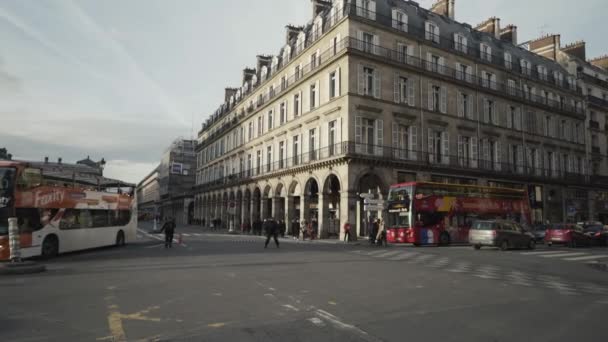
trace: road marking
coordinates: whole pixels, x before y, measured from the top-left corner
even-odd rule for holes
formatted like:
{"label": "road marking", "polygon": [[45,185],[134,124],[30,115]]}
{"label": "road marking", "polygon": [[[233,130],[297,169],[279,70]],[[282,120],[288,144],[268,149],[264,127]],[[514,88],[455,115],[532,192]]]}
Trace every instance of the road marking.
{"label": "road marking", "polygon": [[291,305],[287,304],[283,305],[282,306],[288,309],[296,312],[300,311],[299,309]]}
{"label": "road marking", "polygon": [[381,258],[383,258],[396,255],[401,253],[401,251],[391,251],[379,255],[375,255],[374,257]]}
{"label": "road marking", "polygon": [[540,255],[540,257],[547,258],[553,258],[570,257],[579,256],[590,255],[587,253],[581,253],[563,252],[565,253],[546,255]]}
{"label": "road marking", "polygon": [[190,237],[192,235],[185,233],[181,234],[186,237]]}
{"label": "road marking", "polygon": [[307,320],[314,324],[318,326],[324,326],[324,324],[322,320],[316,317],[312,317],[314,318],[310,318]]}
{"label": "road marking", "polygon": [[372,342],[376,342],[381,340],[369,335],[368,333],[353,325],[346,323],[342,321],[337,317],[326,311],[319,309],[316,310],[317,315],[329,322],[336,327],[340,329],[350,331],[356,334],[365,341]]}
{"label": "road marking", "polygon": [[608,258],[608,255],[593,255],[589,256],[581,257],[567,258],[563,260],[570,261],[581,261],[588,260],[601,259]]}
{"label": "road marking", "polygon": [[425,254],[414,258],[407,262],[410,263],[417,263],[426,261],[434,257],[434,255],[426,254]]}
{"label": "road marking", "polygon": [[208,324],[207,326],[211,328],[219,328],[223,327],[228,323],[219,322],[217,323]]}
{"label": "road marking", "polygon": [[564,251],[538,251],[536,252],[526,252],[520,253],[518,254],[525,255],[546,255],[555,254],[564,253]]}
{"label": "road marking", "polygon": [[364,253],[365,255],[370,256],[374,256],[385,253],[387,251],[381,250],[377,251],[375,251]]}
{"label": "road marking", "polygon": [[416,252],[405,252],[399,256],[392,258],[391,258],[388,260],[395,261],[399,261],[407,259],[416,255],[418,255],[418,253]]}
{"label": "road marking", "polygon": [[145,247],[147,249],[157,248],[165,245],[163,244],[156,244],[158,245],[154,245]]}
{"label": "road marking", "polygon": [[[126,335],[122,323],[122,318],[117,305],[113,304],[115,298],[113,294],[112,295],[105,297],[108,309],[108,315],[107,319],[109,328],[114,341],[120,342],[127,341]],[[110,291],[112,291],[117,287],[111,286],[106,288]]]}
{"label": "road marking", "polygon": [[456,273],[466,273],[471,271],[471,267],[472,267],[471,263],[467,262],[460,262],[456,264],[453,269],[448,270],[449,272]]}

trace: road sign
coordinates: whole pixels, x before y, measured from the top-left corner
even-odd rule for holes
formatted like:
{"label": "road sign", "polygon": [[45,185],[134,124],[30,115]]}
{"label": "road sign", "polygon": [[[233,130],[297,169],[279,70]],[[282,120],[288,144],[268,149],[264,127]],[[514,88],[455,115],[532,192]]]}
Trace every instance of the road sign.
{"label": "road sign", "polygon": [[375,205],[384,205],[384,200],[378,199],[371,199],[365,198],[364,200],[364,204]]}
{"label": "road sign", "polygon": [[384,206],[380,205],[365,205],[364,207],[364,211],[382,211],[384,210]]}
{"label": "road sign", "polygon": [[366,199],[370,199],[375,197],[375,194],[369,193],[362,193],[361,192],[360,197]]}

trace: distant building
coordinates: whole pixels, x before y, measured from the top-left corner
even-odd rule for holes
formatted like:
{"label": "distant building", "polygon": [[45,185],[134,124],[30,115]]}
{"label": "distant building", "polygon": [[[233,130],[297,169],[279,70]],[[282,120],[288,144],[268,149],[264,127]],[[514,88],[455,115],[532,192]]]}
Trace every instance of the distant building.
{"label": "distant building", "polygon": [[195,169],[196,165],[195,152],[196,140],[177,139],[165,150],[159,166],[140,182],[137,189],[139,195],[140,213],[153,213],[164,219],[171,217],[179,224],[191,223],[193,219],[193,187],[195,183]]}

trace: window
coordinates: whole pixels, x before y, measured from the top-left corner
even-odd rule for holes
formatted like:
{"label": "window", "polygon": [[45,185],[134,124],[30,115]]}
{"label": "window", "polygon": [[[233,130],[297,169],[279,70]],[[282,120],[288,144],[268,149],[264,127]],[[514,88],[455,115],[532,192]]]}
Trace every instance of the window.
{"label": "window", "polygon": [[471,73],[472,68],[470,66],[458,63],[456,63],[456,75],[455,75],[458,80],[465,80],[468,82],[472,82],[472,71]]}
{"label": "window", "polygon": [[516,96],[517,92],[517,90],[516,81],[512,79],[508,79],[507,82],[507,93],[512,96]]}
{"label": "window", "polygon": [[507,68],[509,70],[513,69],[512,68],[512,56],[510,53],[506,52],[504,54],[504,58],[505,68]]}
{"label": "window", "polygon": [[413,54],[413,46],[410,46],[402,43],[398,43],[397,45],[398,59],[400,62],[405,63],[411,63],[411,59]]}
{"label": "window", "polygon": [[296,65],[294,71],[295,79],[296,81],[300,79],[301,75],[301,68],[298,64],[297,67]]}
{"label": "window", "polygon": [[250,123],[249,121],[248,132],[248,141],[251,141],[253,138],[254,131],[253,128],[253,121],[251,121]]}
{"label": "window", "polygon": [[408,153],[411,149],[409,145],[409,127],[405,125],[397,123],[393,123],[393,152],[394,150],[393,156],[398,159],[408,159]]}
{"label": "window", "polygon": [[239,172],[242,177],[244,174],[244,161],[243,157],[240,157],[239,160]]}
{"label": "window", "polygon": [[545,115],[544,130],[544,135],[548,137],[553,135],[551,133],[552,121],[552,120],[551,116],[547,115],[546,117]]}
{"label": "window", "polygon": [[287,112],[286,114],[287,108],[287,102],[282,102],[280,105],[280,125],[282,125],[286,122]]}
{"label": "window", "polygon": [[415,91],[414,84],[413,80],[407,78],[396,73],[395,78],[395,97],[394,99],[396,103],[407,104],[411,106],[415,106]]}
{"label": "window", "polygon": [[472,168],[478,168],[478,142],[477,137],[473,137],[458,135],[458,162],[461,167]]}
{"label": "window", "polygon": [[274,85],[271,85],[268,90],[268,94],[269,98],[271,98],[275,96],[275,94]]}
{"label": "window", "polygon": [[336,54],[337,54],[340,40],[340,35],[339,35],[335,37],[331,40],[330,47],[332,54],[332,56]]}
{"label": "window", "polygon": [[521,59],[520,62],[521,70],[522,74],[529,76],[531,75],[531,63],[528,61],[524,59]]}
{"label": "window", "polygon": [[541,65],[540,64],[537,68],[538,74],[539,79],[546,81],[547,81],[548,78],[547,69],[545,66]]}
{"label": "window", "polygon": [[371,20],[375,20],[376,18],[376,5],[375,1],[371,0],[357,0],[356,4],[357,8],[357,15]]}
{"label": "window", "polygon": [[366,148],[366,152],[372,154],[373,154],[374,136],[374,120],[373,120],[365,118],[362,121],[362,136],[363,144],[367,145]]}
{"label": "window", "polygon": [[454,38],[455,50],[465,53],[468,53],[467,38],[461,34],[457,33],[455,33]]}
{"label": "window", "polygon": [[482,43],[480,45],[480,55],[481,59],[486,61],[491,62],[492,60],[492,50],[490,46],[486,44]]}
{"label": "window", "polygon": [[510,171],[520,173],[524,173],[524,162],[523,145],[515,145],[511,144],[509,147],[509,154],[508,152],[509,160],[509,164],[512,166]]}
{"label": "window", "polygon": [[367,66],[360,66],[359,73],[359,95],[373,96],[380,99],[380,76],[378,71],[371,67]]}
{"label": "window", "polygon": [[283,169],[285,166],[284,160],[285,154],[285,143],[286,142],[283,141],[279,142],[279,157],[278,155],[279,161],[279,169]]}
{"label": "window", "polygon": [[443,113],[447,113],[447,88],[438,86],[429,83],[429,91],[428,95],[429,99],[429,110]]}
{"label": "window", "polygon": [[311,86],[310,84],[310,108],[311,110],[315,108],[316,108],[317,104],[316,102],[317,96],[317,91],[316,84],[312,84]]}
{"label": "window", "polygon": [[311,69],[313,69],[317,67],[317,53],[315,52],[313,52],[310,58],[310,61]]}
{"label": "window", "polygon": [[392,10],[393,28],[394,28],[401,31],[406,32],[408,31],[408,18],[406,14],[402,11],[398,9],[394,9]]}
{"label": "window", "polygon": [[383,141],[384,137],[383,130],[383,120],[376,120],[365,118],[361,116],[355,116],[355,149],[357,153],[374,154],[381,156],[383,155]]}
{"label": "window", "polygon": [[316,142],[316,129],[312,129],[310,130],[309,131],[309,160],[313,161],[317,159]]}
{"label": "window", "polygon": [[328,127],[328,148],[329,156],[333,156],[335,154],[336,134],[336,120],[329,122]]}
{"label": "window", "polygon": [[258,118],[258,124],[257,126],[258,130],[257,135],[258,137],[262,136],[263,130],[263,118],[264,117],[260,116]]}
{"label": "window", "polygon": [[481,142],[481,154],[483,154],[479,157],[481,160],[482,166],[484,169],[500,171],[502,166],[501,163],[501,148],[500,141],[496,140],[482,139]]}
{"label": "window", "polygon": [[269,172],[272,170],[272,146],[268,146],[267,149],[267,161],[266,159],[267,165],[266,171]]}
{"label": "window", "polygon": [[294,166],[299,165],[299,158],[300,154],[299,143],[299,135],[298,137],[297,135],[293,137],[293,164]]}
{"label": "window", "polygon": [[274,111],[270,110],[267,115],[267,130],[269,131],[273,129],[273,112]]}
{"label": "window", "polygon": [[483,122],[487,124],[491,124],[498,125],[498,117],[496,111],[496,104],[494,100],[485,98],[483,101]]}
{"label": "window", "polygon": [[336,72],[333,72],[329,74],[329,85],[330,99],[332,99],[337,96],[336,92],[337,88],[337,81]]}
{"label": "window", "polygon": [[300,94],[295,94],[294,97],[294,105],[293,109],[294,117],[296,117],[300,115],[301,103]]}
{"label": "window", "polygon": [[432,129],[429,129],[428,140],[428,144],[429,162],[437,164],[450,164],[449,147],[449,136],[447,132],[436,131]]}
{"label": "window", "polygon": [[428,21],[425,24],[425,39],[433,42],[439,44],[440,42],[440,33],[439,28],[435,23]]}
{"label": "window", "polygon": [[370,53],[374,53],[375,50],[374,45],[374,41],[376,40],[374,35],[363,31],[362,35],[363,51]]}
{"label": "window", "polygon": [[256,169],[256,175],[262,174],[261,173],[262,155],[261,156],[262,152],[263,151],[258,150],[257,152]]}
{"label": "window", "polygon": [[495,74],[486,71],[482,71],[482,86],[488,88],[490,88],[496,90],[497,88],[497,79]]}
{"label": "window", "polygon": [[525,115],[526,127],[526,131],[529,133],[536,134],[537,132],[537,120],[536,115],[534,112],[528,111],[526,117]]}
{"label": "window", "polygon": [[520,112],[518,107],[512,106],[507,106],[507,114],[506,112],[507,120],[507,128],[512,128],[516,130],[521,130],[521,112]]}
{"label": "window", "polygon": [[554,71],[554,78],[555,84],[559,86],[563,86],[563,75],[562,73],[558,71]]}
{"label": "window", "polygon": [[444,73],[444,68],[445,62],[443,57],[434,55],[430,53],[427,53],[427,59],[426,64],[427,70],[429,70],[438,73]]}
{"label": "window", "polygon": [[464,118],[470,119],[474,119],[473,102],[474,104],[474,102],[471,95],[465,93],[459,92],[458,95],[458,116]]}
{"label": "window", "polygon": [[282,91],[286,89],[287,87],[287,81],[285,76],[283,76],[281,77],[280,86],[280,90]]}

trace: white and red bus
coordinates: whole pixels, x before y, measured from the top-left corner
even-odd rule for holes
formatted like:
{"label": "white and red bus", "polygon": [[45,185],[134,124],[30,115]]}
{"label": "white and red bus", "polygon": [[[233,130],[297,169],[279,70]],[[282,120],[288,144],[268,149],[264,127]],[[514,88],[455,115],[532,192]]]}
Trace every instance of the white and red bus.
{"label": "white and red bus", "polygon": [[391,186],[387,202],[388,217],[386,221],[388,243],[411,243],[416,246],[425,245],[448,245],[452,243],[468,243],[468,233],[473,221],[477,219],[507,219],[525,224],[530,222],[530,209],[527,195],[524,190],[502,188],[447,184],[424,182],[413,182]]}
{"label": "white and red bus", "polygon": [[112,193],[109,186],[89,186],[75,182],[58,184],[45,178],[41,169],[32,167],[26,162],[0,161],[0,260],[7,260],[10,256],[8,233],[8,218],[17,217],[20,236],[21,254],[23,258],[39,256],[50,257],[62,253],[115,245],[122,245],[135,240],[137,227],[136,202],[133,191],[124,192],[115,187]]}

